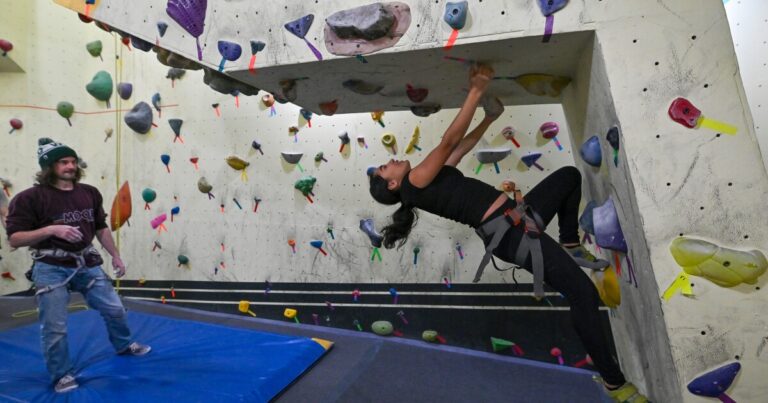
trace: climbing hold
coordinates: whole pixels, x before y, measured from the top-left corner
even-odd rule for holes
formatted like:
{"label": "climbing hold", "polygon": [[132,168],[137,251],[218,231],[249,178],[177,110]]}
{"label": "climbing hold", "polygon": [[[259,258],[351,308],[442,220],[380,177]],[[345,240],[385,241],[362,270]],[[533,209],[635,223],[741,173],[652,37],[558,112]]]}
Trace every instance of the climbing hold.
{"label": "climbing hold", "polygon": [[251,145],[253,149],[259,151],[260,155],[264,155],[261,144],[255,140],[253,140]]}
{"label": "climbing hold", "polygon": [[396,146],[397,148],[396,138],[394,134],[392,133],[385,133],[382,137],[381,141],[384,146],[388,148],[391,148],[394,154],[397,154],[397,151]]}
{"label": "climbing hold", "polygon": [[406,84],[406,93],[408,97],[411,101],[415,103],[419,103],[425,100],[429,94],[429,90],[425,88],[416,88],[409,84]]}
{"label": "climbing hold", "polygon": [[281,90],[280,94],[283,98],[289,102],[295,101],[297,97],[297,80],[293,79],[287,79],[285,80],[280,80],[279,85]]}
{"label": "climbing hold", "polygon": [[300,110],[300,114],[307,122],[309,127],[311,128],[311,121],[313,114],[312,112],[306,109],[302,108]]}
{"label": "climbing hold", "polygon": [[568,0],[537,0],[542,13],[546,18],[545,29],[544,36],[542,41],[546,43],[550,41],[553,32],[554,18],[554,13],[558,11],[566,6]]}
{"label": "climbing hold", "polygon": [[261,41],[250,40],[250,44],[252,55],[249,64],[249,72],[252,74],[256,74],[255,66],[257,53],[261,51],[265,48],[266,44]]}
{"label": "climbing hold", "polygon": [[392,334],[394,330],[392,323],[388,321],[376,321],[372,323],[371,328],[374,333],[381,336],[388,336]]}
{"label": "climbing hold", "polygon": [[500,352],[512,348],[514,354],[520,356],[524,355],[522,349],[518,346],[514,342],[500,338],[490,337],[492,348],[494,352]]}
{"label": "climbing hold", "polygon": [[190,260],[188,257],[182,254],[179,254],[177,257],[178,267],[180,267],[183,265],[188,265]]}
{"label": "climbing hold", "polygon": [[169,164],[170,162],[170,155],[166,154],[162,154],[161,157],[161,161],[165,166],[168,173],[171,173]]}
{"label": "climbing hold", "polygon": [[571,78],[544,74],[527,74],[513,78],[525,91],[533,95],[542,96],[546,96],[556,98],[560,96],[563,89],[571,82]]}
{"label": "climbing hold", "polygon": [[174,206],[171,210],[171,222],[175,221],[174,220],[174,217],[180,213],[180,207],[178,206]]}
{"label": "climbing hold", "polygon": [[669,107],[668,113],[671,119],[689,128],[706,127],[715,131],[731,135],[735,135],[739,130],[735,127],[726,123],[707,118],[703,116],[701,111],[697,108],[688,100],[684,98],[676,98]]}
{"label": "climbing hold", "polygon": [[343,56],[356,56],[366,62],[362,55],[371,53],[394,46],[407,31],[410,25],[411,17],[410,8],[407,4],[400,2],[391,2],[383,3],[379,2],[336,12],[327,18],[324,31],[326,49],[333,54]]}
{"label": "climbing hold", "polygon": [[325,256],[327,256],[327,252],[322,248],[323,244],[323,241],[318,240],[314,240],[310,242],[310,244],[311,246],[317,249]]}
{"label": "climbing hold", "polygon": [[236,156],[232,155],[227,157],[226,161],[229,166],[235,170],[241,171],[241,178],[243,181],[247,181],[246,169],[250,164],[249,162],[245,161],[240,158]]}
{"label": "climbing hold", "polygon": [[104,130],[105,134],[105,143],[113,134],[113,129],[109,127]]}
{"label": "climbing hold", "polygon": [[23,123],[20,119],[16,118],[12,118],[9,122],[11,129],[8,134],[12,134],[14,131],[19,130],[23,127]]}
{"label": "climbing hold", "polygon": [[338,136],[341,141],[341,143],[339,151],[341,154],[343,151],[345,146],[349,144],[351,141],[349,136],[347,132],[346,131],[342,131]]}
{"label": "climbing hold", "polygon": [[614,165],[618,167],[618,152],[620,148],[620,140],[619,131],[618,127],[614,126],[609,131],[606,136],[606,138],[613,150],[613,157]]}
{"label": "climbing hold", "polygon": [[474,154],[479,162],[479,164],[475,171],[476,174],[480,172],[484,164],[493,164],[497,174],[501,173],[498,163],[510,155],[512,151],[512,149],[508,147],[499,147],[492,149],[480,149]]}
{"label": "climbing hold", "polygon": [[151,100],[152,104],[154,107],[158,112],[158,116],[160,117],[162,116],[162,112],[161,97],[159,93],[155,93],[152,97]]}
{"label": "climbing hold", "polygon": [[175,136],[173,141],[174,143],[178,140],[183,144],[184,142],[180,131],[183,123],[183,119],[169,119],[168,122]]}
{"label": "climbing hold", "polygon": [[98,57],[103,61],[102,55],[103,45],[101,41],[99,40],[95,40],[97,41],[93,41],[86,44],[86,48],[89,54],[94,57]]}
{"label": "climbing hold", "polygon": [[300,323],[298,318],[297,315],[297,310],[289,308],[286,308],[283,315],[287,318],[289,319],[293,319],[297,324]]}
{"label": "climbing hold", "polygon": [[419,126],[416,126],[413,133],[408,145],[407,146],[404,153],[408,154],[412,153],[414,149],[415,150],[421,151],[421,149],[418,145],[418,144],[420,140],[420,130]]}
{"label": "climbing hold", "polygon": [[128,182],[126,180],[118,191],[113,201],[110,214],[110,225],[112,232],[122,227],[122,225],[128,221],[132,214],[132,205],[130,189]]}
{"label": "climbing hold", "polygon": [[765,273],[768,268],[768,260],[759,250],[742,251],[721,247],[713,243],[702,240],[685,237],[678,237],[670,244],[670,251],[674,259],[683,269],[685,273],[705,278],[722,287],[732,287],[742,283],[755,284],[760,276]]}
{"label": "climbing hold", "polygon": [[307,198],[310,203],[313,203],[311,196],[315,196],[312,191],[317,180],[316,178],[309,176],[298,180],[294,183],[294,188],[298,190]]}
{"label": "climbing hold", "polygon": [[153,115],[151,108],[147,103],[142,101],[138,103],[124,116],[124,120],[127,125],[136,132],[142,134],[147,134],[150,130],[152,126]]}
{"label": "climbing hold", "polygon": [[205,177],[201,177],[198,181],[197,185],[198,189],[201,193],[207,194],[209,199],[214,198],[214,196],[211,192],[212,188],[213,189],[212,185],[210,185]]}
{"label": "climbing hold", "polygon": [[536,166],[539,170],[543,171],[544,169],[536,162],[541,158],[542,154],[537,152],[531,152],[526,155],[522,157],[521,156],[521,160],[530,170],[531,166]]}
{"label": "climbing hold", "polygon": [[137,49],[141,50],[145,52],[148,52],[153,48],[153,44],[140,38],[134,36],[130,36],[130,40],[133,47]]}
{"label": "climbing hold", "polygon": [[742,365],[738,362],[733,362],[707,372],[697,377],[687,384],[687,388],[692,394],[705,397],[718,398],[720,401],[728,403],[736,403],[726,393],[732,384],[735,378],[740,371]]}
{"label": "climbing hold", "polygon": [[564,149],[557,138],[557,134],[559,133],[559,125],[554,122],[546,122],[541,125],[540,129],[539,129],[545,139],[552,140],[554,141],[557,148],[561,151]]}
{"label": "climbing hold", "polygon": [[331,116],[335,114],[338,108],[338,104],[337,100],[332,100],[334,101],[320,103],[319,106],[322,113],[327,116]]}
{"label": "climbing hold", "polygon": [[157,29],[160,37],[164,37],[168,27],[167,23],[161,21],[156,24]]}
{"label": "climbing hold", "polygon": [[163,48],[155,47],[154,50],[157,54],[157,58],[160,63],[169,67],[180,68],[186,70],[200,70],[204,67],[199,63]]}
{"label": "climbing hold", "polygon": [[383,89],[383,86],[381,85],[370,83],[360,80],[347,80],[342,83],[343,87],[355,93],[362,95],[372,95],[377,93]]}
{"label": "climbing hold", "polygon": [[74,105],[66,101],[62,101],[57,104],[57,110],[58,114],[67,120],[69,126],[73,126],[70,119],[74,112]]}
{"label": "climbing hold", "polygon": [[250,308],[250,302],[246,300],[241,300],[238,305],[238,309],[240,312],[249,314],[254,317],[256,317],[256,315]]}
{"label": "climbing hold", "polygon": [[579,224],[582,229],[585,233],[585,238],[590,239],[586,237],[590,234],[594,236],[595,230],[594,231],[593,215],[593,211],[597,204],[594,200],[588,202],[582,214],[579,219]]}
{"label": "climbing hold", "polygon": [[314,158],[315,162],[328,162],[328,160],[324,158],[324,153],[322,152],[318,152],[315,156]]}
{"label": "climbing hold", "polygon": [[466,22],[468,10],[468,1],[461,1],[459,2],[446,2],[445,12],[443,18],[446,23],[452,28],[452,32],[444,48],[446,51],[451,49],[453,47],[458,36],[458,31],[464,28]]}
{"label": "climbing hold", "polygon": [[0,51],[2,51],[2,55],[3,57],[7,56],[7,53],[11,51],[13,48],[13,44],[9,41],[5,39],[0,39]]}
{"label": "climbing hold", "polygon": [[508,126],[504,128],[503,128],[501,133],[503,137],[507,138],[506,139],[511,141],[517,148],[521,147],[519,143],[515,138],[515,136],[517,132],[513,127],[509,126]]}
{"label": "climbing hold", "polygon": [[157,196],[156,192],[152,189],[150,188],[145,188],[142,192],[142,198],[145,202],[145,210],[149,210],[150,208],[149,204],[155,200]]}
{"label": "climbing hold", "polygon": [[580,150],[580,154],[583,160],[588,164],[595,167],[600,167],[602,160],[602,154],[599,139],[597,136],[592,136],[583,144]]}
{"label": "climbing hold", "polygon": [[592,280],[596,287],[599,295],[604,304],[610,308],[615,308],[619,306],[621,302],[621,291],[615,269],[613,267],[609,267],[603,271],[595,270],[591,271]]}
{"label": "climbing hold", "polygon": [[420,117],[427,117],[431,115],[440,111],[442,106],[438,104],[421,104],[423,105],[410,106],[410,109],[413,114]]}
{"label": "climbing hold", "polygon": [[305,16],[298,19],[285,24],[284,23],[284,27],[291,33],[297,37],[305,41],[307,45],[319,61],[323,61],[322,55],[318,49],[314,46],[306,39],[306,35],[308,32],[314,20],[314,14],[309,14]]}
{"label": "climbing hold", "polygon": [[124,100],[128,100],[131,96],[133,91],[133,85],[130,83],[124,82],[122,82],[117,84],[117,92],[120,97]]}
{"label": "climbing hold", "polygon": [[88,93],[98,100],[105,101],[107,108],[110,108],[110,100],[113,90],[113,82],[110,74],[105,71],[98,71],[91,81],[91,82],[86,85],[86,89]]}
{"label": "climbing hold", "polygon": [[299,152],[291,152],[287,151],[285,152],[281,152],[282,157],[288,164],[297,165],[297,166],[302,173],[303,169],[300,164],[300,161],[303,156],[303,153]]}
{"label": "climbing hold", "polygon": [[167,232],[167,228],[165,227],[164,223],[167,219],[167,214],[164,213],[157,216],[153,219],[150,222],[151,228],[153,229],[157,229],[159,233],[163,231]]}
{"label": "climbing hold", "polygon": [[593,222],[595,237],[595,241],[597,245],[603,248],[617,251],[627,253],[628,249],[619,221],[618,216],[612,197],[609,197],[605,203],[601,206],[594,207],[592,212],[593,216]]}
{"label": "climbing hold", "polygon": [[166,77],[166,78],[171,80],[172,82],[172,88],[175,87],[175,80],[182,78],[185,74],[186,70],[178,68],[172,67],[168,70]]}
{"label": "climbing hold", "polygon": [[242,47],[238,44],[230,41],[220,40],[217,45],[219,53],[221,54],[222,58],[221,62],[220,62],[218,71],[222,73],[226,61],[235,61],[239,59],[242,53]]}
{"label": "climbing hold", "polygon": [[204,29],[207,4],[207,0],[168,0],[166,10],[167,14],[191,35],[196,38],[197,48],[198,60],[202,61],[202,50],[199,43],[199,36],[203,34]]}
{"label": "climbing hold", "polygon": [[367,219],[362,219],[361,218],[359,228],[368,236],[371,243],[374,248],[381,248],[383,241],[383,236],[376,231],[373,219],[369,218]]}

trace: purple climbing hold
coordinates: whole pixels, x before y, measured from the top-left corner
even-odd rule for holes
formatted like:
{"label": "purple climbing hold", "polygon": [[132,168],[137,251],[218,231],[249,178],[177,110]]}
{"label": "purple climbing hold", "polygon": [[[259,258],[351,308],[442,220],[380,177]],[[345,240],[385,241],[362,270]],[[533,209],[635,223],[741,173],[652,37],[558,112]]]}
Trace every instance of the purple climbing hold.
{"label": "purple climbing hold", "polygon": [[203,34],[205,22],[207,5],[207,0],[168,0],[166,11],[169,16],[186,30],[191,35],[196,38],[198,60],[202,60],[202,50],[199,43],[199,37]]}
{"label": "purple climbing hold", "polygon": [[129,127],[138,133],[143,134],[147,134],[150,130],[152,126],[153,114],[150,106],[145,102],[139,102],[125,115],[124,120]]}
{"label": "purple climbing hold", "polygon": [[593,220],[593,211],[596,206],[597,208],[597,204],[594,200],[588,202],[582,214],[579,219],[579,224],[583,231],[588,234],[594,235],[595,232]]}
{"label": "purple climbing hold", "polygon": [[603,248],[627,253],[628,249],[623,232],[621,228],[613,200],[610,196],[607,201],[601,206],[593,208],[593,219],[594,233],[597,245]]}
{"label": "purple climbing hold", "polygon": [[461,30],[465,25],[467,17],[468,9],[468,1],[461,1],[459,2],[447,2],[446,5],[444,17],[444,21],[452,28],[456,30]]}
{"label": "purple climbing hold", "polygon": [[741,368],[740,363],[734,362],[720,367],[714,370],[708,372],[696,378],[687,385],[688,390],[694,395],[714,398],[718,398],[723,402],[735,402],[725,393],[731,385]]}
{"label": "purple climbing hold", "polygon": [[538,0],[538,4],[541,10],[541,11],[544,16],[549,16],[560,10],[566,6],[569,0]]}
{"label": "purple climbing hold", "polygon": [[123,82],[122,82],[117,85],[117,92],[120,97],[124,100],[126,100],[130,98],[132,94],[133,90],[133,86],[131,83]]}
{"label": "purple climbing hold", "polygon": [[314,14],[309,14],[305,16],[298,19],[285,24],[284,25],[285,28],[294,35],[301,39],[305,41],[305,42],[318,60],[323,61],[322,55],[319,50],[315,47],[306,39],[306,35],[308,32],[314,20]]}
{"label": "purple climbing hold", "polygon": [[229,61],[235,61],[240,58],[242,53],[242,49],[239,44],[227,41],[221,40],[218,43],[218,50],[221,55],[225,59]]}
{"label": "purple climbing hold", "polygon": [[537,152],[533,152],[521,157],[521,161],[530,169],[532,165],[533,166],[537,167],[539,170],[543,171],[543,167],[542,167],[536,162],[541,158],[542,154]]}

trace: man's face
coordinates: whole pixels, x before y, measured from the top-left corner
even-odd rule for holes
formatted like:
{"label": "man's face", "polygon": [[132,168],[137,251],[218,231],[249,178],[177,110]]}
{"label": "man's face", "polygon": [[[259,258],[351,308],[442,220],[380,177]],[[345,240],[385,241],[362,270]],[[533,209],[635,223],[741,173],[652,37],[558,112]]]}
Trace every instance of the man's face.
{"label": "man's face", "polygon": [[58,180],[67,180],[71,181],[75,179],[76,174],[78,167],[77,163],[77,159],[73,157],[65,157],[60,159],[53,164],[54,173]]}

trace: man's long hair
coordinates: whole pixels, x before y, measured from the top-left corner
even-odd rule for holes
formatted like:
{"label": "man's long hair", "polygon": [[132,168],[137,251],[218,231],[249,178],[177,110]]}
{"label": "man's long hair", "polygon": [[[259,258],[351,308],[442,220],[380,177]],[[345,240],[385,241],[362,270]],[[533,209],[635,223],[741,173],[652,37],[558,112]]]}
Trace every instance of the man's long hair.
{"label": "man's long hair", "polygon": [[[36,173],[35,179],[38,184],[43,185],[54,186],[58,178],[55,173],[53,166],[49,166]],[[78,165],[75,176],[73,180],[74,183],[78,183],[84,175],[83,169]]]}

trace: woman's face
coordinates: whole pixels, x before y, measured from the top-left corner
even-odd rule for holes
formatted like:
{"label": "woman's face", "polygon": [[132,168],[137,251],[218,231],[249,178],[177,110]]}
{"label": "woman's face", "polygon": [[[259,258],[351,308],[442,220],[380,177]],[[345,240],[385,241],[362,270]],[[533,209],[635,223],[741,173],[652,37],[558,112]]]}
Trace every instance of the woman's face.
{"label": "woman's face", "polygon": [[410,163],[407,159],[401,161],[392,159],[385,164],[380,166],[374,172],[387,181],[388,185],[388,189],[393,191],[398,190],[402,181],[405,176],[411,169]]}

